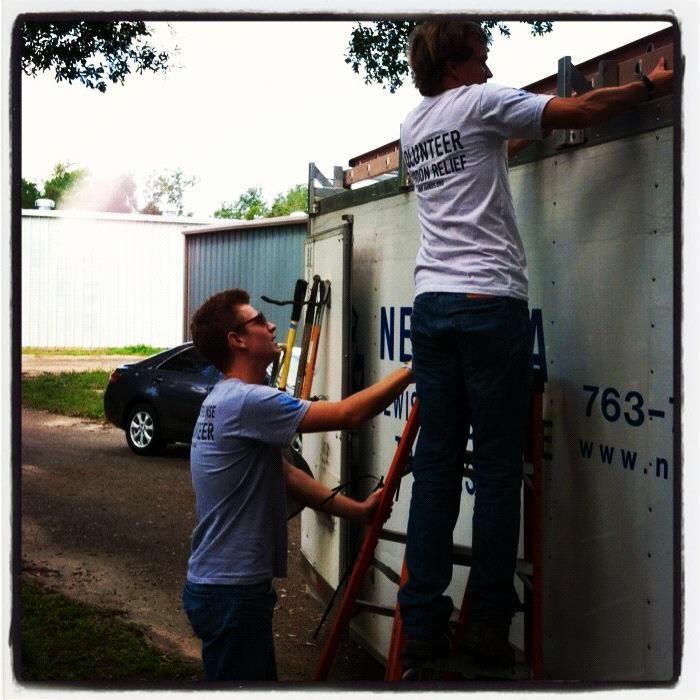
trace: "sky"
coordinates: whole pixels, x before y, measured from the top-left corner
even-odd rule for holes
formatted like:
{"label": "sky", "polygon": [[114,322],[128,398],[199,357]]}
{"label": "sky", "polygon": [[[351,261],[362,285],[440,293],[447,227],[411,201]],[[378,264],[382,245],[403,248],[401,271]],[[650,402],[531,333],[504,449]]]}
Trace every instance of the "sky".
{"label": "sky", "polygon": [[[353,22],[201,22],[152,23],[156,44],[178,49],[168,74],[131,75],[123,86],[110,84],[105,95],[77,84],[57,83],[50,74],[22,78],[22,176],[40,184],[60,161],[74,164],[101,178],[130,173],[141,186],[149,174],[179,168],[199,181],[185,194],[185,209],[198,217],[209,217],[222,203],[235,201],[248,187],[260,187],[268,204],[280,193],[307,181],[308,165],[312,160],[329,177],[337,164],[348,168],[348,159],[397,139],[402,118],[421,98],[409,80],[394,94],[377,86],[369,86],[343,61]],[[489,62],[495,83],[521,87],[556,72],[558,58],[568,54],[576,64],[668,26],[662,22],[585,21],[555,23],[551,35],[531,38],[529,26],[511,21],[512,36],[506,39],[495,32]]]}

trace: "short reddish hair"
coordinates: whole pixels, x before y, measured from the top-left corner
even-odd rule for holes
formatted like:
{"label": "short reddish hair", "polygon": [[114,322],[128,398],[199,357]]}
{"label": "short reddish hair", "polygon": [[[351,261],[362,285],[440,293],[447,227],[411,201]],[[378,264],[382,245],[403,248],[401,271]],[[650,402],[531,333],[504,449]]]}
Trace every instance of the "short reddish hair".
{"label": "short reddish hair", "polygon": [[194,345],[200,353],[222,372],[226,371],[230,365],[232,357],[232,351],[229,346],[227,338],[228,333],[239,324],[238,307],[249,303],[250,298],[247,291],[235,288],[223,291],[208,298],[195,312],[190,323],[190,331]]}

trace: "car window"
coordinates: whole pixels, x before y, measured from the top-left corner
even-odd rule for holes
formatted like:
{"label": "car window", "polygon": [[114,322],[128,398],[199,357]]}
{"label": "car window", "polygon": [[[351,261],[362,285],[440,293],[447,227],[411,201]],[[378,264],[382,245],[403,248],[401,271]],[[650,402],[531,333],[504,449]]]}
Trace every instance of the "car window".
{"label": "car window", "polygon": [[211,363],[207,360],[194,348],[189,349],[171,358],[161,365],[160,369],[180,372],[194,374],[200,373],[204,374],[211,367]]}

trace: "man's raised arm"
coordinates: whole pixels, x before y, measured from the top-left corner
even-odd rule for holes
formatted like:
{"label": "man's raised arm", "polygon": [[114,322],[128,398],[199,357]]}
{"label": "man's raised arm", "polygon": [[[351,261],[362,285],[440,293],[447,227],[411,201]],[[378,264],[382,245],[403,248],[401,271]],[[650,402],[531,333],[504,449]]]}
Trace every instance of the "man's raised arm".
{"label": "man's raised arm", "polygon": [[613,117],[650,98],[668,94],[672,91],[673,81],[673,71],[665,69],[665,60],[663,56],[647,77],[647,81],[642,80],[634,81],[622,86],[595,89],[582,95],[573,97],[555,97],[546,104],[542,117],[542,130],[564,128],[583,128]]}
{"label": "man's raised arm", "polygon": [[355,429],[378,414],[392,402],[413,380],[413,375],[411,370],[408,366],[398,369],[371,386],[356,393],[340,401],[321,401],[313,402],[299,425],[298,430],[301,433],[343,429]]}

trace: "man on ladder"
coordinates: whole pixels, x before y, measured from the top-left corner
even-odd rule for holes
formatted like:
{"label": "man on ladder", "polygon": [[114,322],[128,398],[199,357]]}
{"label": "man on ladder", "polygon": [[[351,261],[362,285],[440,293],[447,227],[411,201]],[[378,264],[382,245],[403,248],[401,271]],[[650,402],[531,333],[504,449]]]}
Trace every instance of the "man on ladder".
{"label": "man on ladder", "polygon": [[405,639],[401,662],[410,668],[449,654],[448,621],[454,604],[444,593],[452,577],[452,535],[459,511],[463,460],[469,422],[473,429],[473,458],[476,480],[465,650],[486,666],[509,668],[516,662],[509,640],[510,621],[519,604],[514,579],[519,531],[523,446],[532,368],[526,261],[516,222],[508,180],[508,155],[531,140],[554,128],[580,128],[611,117],[651,97],[671,90],[672,74],[660,62],[649,76],[624,86],[598,89],[574,98],[558,98],[488,84],[487,39],[477,23],[428,21],[415,29],[409,43],[409,59],[415,83],[424,99],[402,122],[401,145],[404,165],[414,181],[421,236],[415,272],[415,297],[412,318],[413,365],[420,406],[421,429],[413,461],[414,482],[407,532],[406,559],[408,579],[398,596]]}

